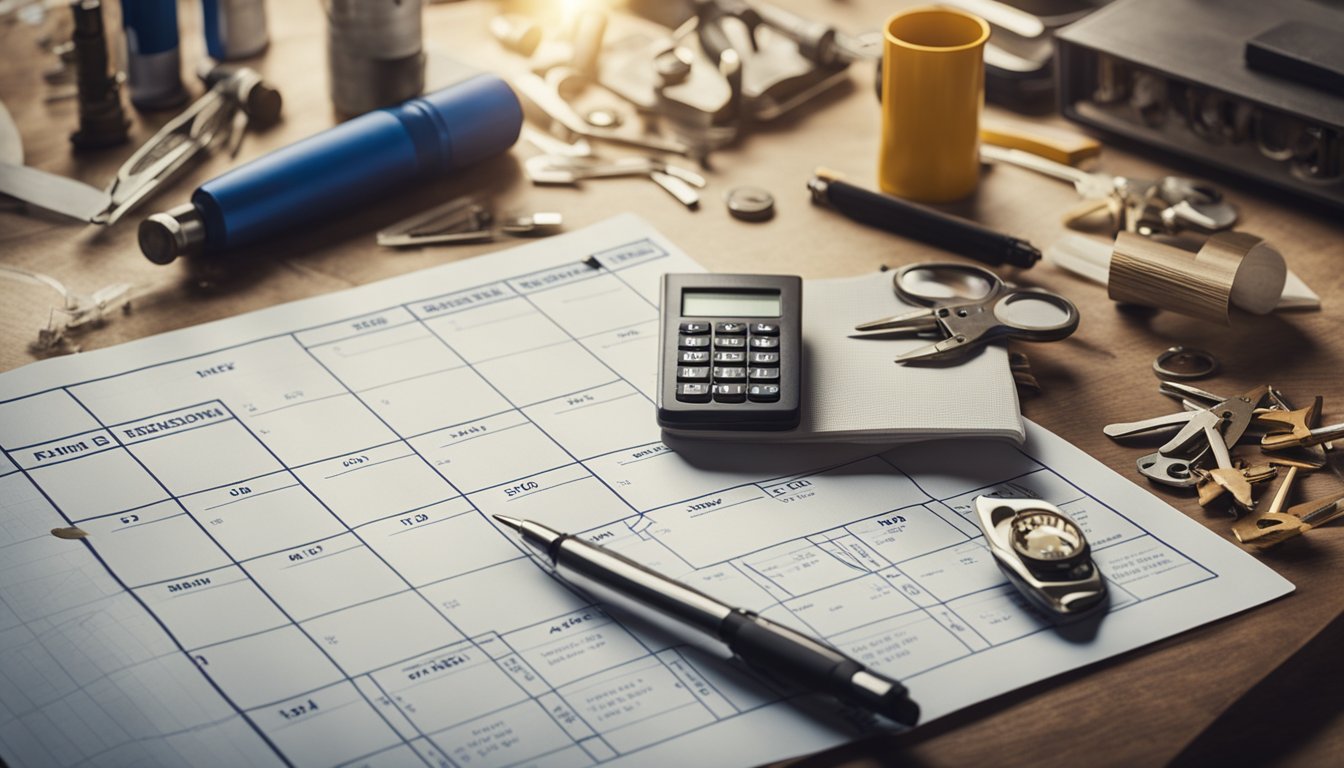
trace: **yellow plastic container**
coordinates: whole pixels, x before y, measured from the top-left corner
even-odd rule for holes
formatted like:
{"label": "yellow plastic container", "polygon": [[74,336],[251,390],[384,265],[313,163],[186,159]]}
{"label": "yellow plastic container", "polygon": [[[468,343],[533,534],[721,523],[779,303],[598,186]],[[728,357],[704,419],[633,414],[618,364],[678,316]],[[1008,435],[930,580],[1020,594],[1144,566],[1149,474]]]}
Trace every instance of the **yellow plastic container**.
{"label": "yellow plastic container", "polygon": [[979,17],[950,8],[922,7],[899,12],[886,22],[882,76],[882,135],[877,182],[886,193],[923,202],[945,202],[967,197],[976,187],[979,176],[979,120],[984,98],[983,48],[991,33],[988,24]]}

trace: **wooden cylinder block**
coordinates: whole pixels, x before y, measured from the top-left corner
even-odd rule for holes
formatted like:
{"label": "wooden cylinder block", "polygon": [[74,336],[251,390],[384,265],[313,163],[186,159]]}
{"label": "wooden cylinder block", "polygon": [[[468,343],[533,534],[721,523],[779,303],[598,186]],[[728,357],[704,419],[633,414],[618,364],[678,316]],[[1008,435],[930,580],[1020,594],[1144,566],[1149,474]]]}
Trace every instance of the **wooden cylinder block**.
{"label": "wooden cylinder block", "polygon": [[1109,297],[1116,301],[1155,307],[1227,325],[1230,305],[1258,314],[1268,313],[1277,305],[1284,286],[1286,267],[1281,255],[1259,238],[1245,233],[1230,232],[1212,235],[1197,254],[1127,232],[1121,232],[1115,241],[1108,277]]}

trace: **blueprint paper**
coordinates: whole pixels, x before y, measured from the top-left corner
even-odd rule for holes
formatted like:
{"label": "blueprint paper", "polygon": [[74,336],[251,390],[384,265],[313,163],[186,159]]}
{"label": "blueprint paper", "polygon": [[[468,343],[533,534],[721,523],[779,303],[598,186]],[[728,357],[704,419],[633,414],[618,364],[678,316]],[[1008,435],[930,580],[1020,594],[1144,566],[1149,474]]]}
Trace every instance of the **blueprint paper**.
{"label": "blueprint paper", "polygon": [[[754,764],[829,747],[859,733],[845,716],[820,716],[808,701],[606,612],[549,575],[488,517],[500,512],[583,534],[728,601],[815,634],[908,685],[928,719],[1253,606],[1292,590],[1268,568],[1038,426],[1028,424],[1026,443],[951,441],[876,452],[874,447],[701,445],[676,451],[661,443],[653,416],[659,274],[698,267],[639,219],[624,216],[578,233],[356,289],[78,356],[38,363],[0,377],[0,756],[11,765],[632,766]],[[976,493],[1036,494],[1068,510],[1090,536],[1114,603],[1093,640],[1069,643],[1026,611],[993,565],[967,513]]]}

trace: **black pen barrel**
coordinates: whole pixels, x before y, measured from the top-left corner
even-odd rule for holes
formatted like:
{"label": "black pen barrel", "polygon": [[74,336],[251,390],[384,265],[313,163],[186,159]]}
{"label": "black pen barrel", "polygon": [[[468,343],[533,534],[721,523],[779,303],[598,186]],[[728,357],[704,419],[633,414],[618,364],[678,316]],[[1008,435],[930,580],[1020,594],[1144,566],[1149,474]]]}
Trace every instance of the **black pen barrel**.
{"label": "black pen barrel", "polygon": [[749,612],[737,609],[724,620],[721,630],[722,637],[737,657],[766,674],[858,705],[900,724],[912,726],[918,722],[919,708],[909,697],[906,688],[896,681],[868,670],[863,665],[826,644]]}
{"label": "black pen barrel", "polygon": [[965,219],[950,215],[929,207],[866,189],[838,179],[826,179],[824,183],[826,201],[838,211],[858,222],[896,234],[909,237],[991,265],[1009,264],[1025,268],[1032,266],[1040,257],[1039,251],[1025,241],[1002,234]]}

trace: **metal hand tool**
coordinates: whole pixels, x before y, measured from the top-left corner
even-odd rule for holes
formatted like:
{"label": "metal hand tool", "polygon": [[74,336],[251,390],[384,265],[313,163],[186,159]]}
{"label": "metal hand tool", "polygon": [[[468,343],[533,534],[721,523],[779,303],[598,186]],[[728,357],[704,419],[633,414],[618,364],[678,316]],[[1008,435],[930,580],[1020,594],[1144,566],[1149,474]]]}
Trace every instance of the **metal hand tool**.
{"label": "metal hand tool", "polygon": [[112,225],[162,186],[174,179],[196,156],[213,148],[217,143],[228,144],[234,139],[231,152],[235,152],[249,121],[265,128],[279,120],[281,105],[280,94],[262,82],[259,74],[250,68],[228,67],[217,77],[207,73],[203,77],[211,86],[208,92],[167,123],[122,165],[108,190],[107,208],[92,217],[93,223]]}
{"label": "metal hand tool", "polygon": [[[1225,457],[1228,448],[1238,442],[1251,423],[1255,409],[1268,393],[1268,386],[1258,387],[1234,398],[1223,398],[1192,386],[1175,382],[1163,382],[1160,389],[1163,393],[1192,400],[1186,404],[1195,409],[1178,412],[1140,421],[1107,425],[1102,431],[1109,437],[1120,438],[1180,425],[1178,432],[1155,453],[1140,458],[1137,463],[1140,473],[1154,481],[1179,487],[1196,486],[1200,476],[1193,470],[1220,446]],[[1221,433],[1216,446],[1207,439],[1211,429],[1214,434]],[[1231,467],[1230,460],[1218,463],[1218,467]]]}
{"label": "metal hand tool", "polygon": [[1088,172],[1075,167],[1053,161],[1021,150],[1001,147],[989,144],[982,144],[980,148],[981,158],[997,162],[1001,162],[1032,170],[1047,176],[1072,183],[1080,197],[1091,200],[1107,198],[1116,192],[1117,188],[1127,186],[1132,183],[1129,179],[1098,172]]}
{"label": "metal hand tool", "polygon": [[707,182],[703,177],[693,171],[668,164],[658,158],[632,157],[611,161],[563,156],[538,155],[525,161],[525,170],[529,178],[537,184],[572,185],[583,179],[641,176],[647,177],[689,208],[698,207],[699,195],[695,188],[703,188]]}
{"label": "metal hand tool", "polygon": [[1076,220],[1108,204],[1116,228],[1148,234],[1155,231],[1172,232],[1189,229],[1207,232],[1220,231],[1234,226],[1238,217],[1235,207],[1223,200],[1220,191],[1191,179],[1169,176],[1153,181],[1086,171],[1019,150],[981,144],[981,158],[1015,165],[1072,183],[1080,197],[1097,203],[1079,209],[1070,214],[1070,220]]}
{"label": "metal hand tool", "polygon": [[654,173],[665,173],[698,188],[704,188],[708,183],[703,176],[691,170],[668,163],[659,158],[640,156],[624,157],[612,160],[590,157],[579,157],[563,155],[537,155],[525,161],[525,169],[532,181],[541,184],[573,184],[582,179],[630,176],[644,176]]}
{"label": "metal hand tool", "polygon": [[515,77],[512,82],[520,95],[551,119],[572,133],[580,136],[633,146],[648,150],[685,155],[690,154],[690,147],[683,142],[650,135],[633,133],[612,128],[599,128],[591,125],[561,97],[557,90],[540,77],[527,73]]}
{"label": "metal hand tool", "polygon": [[1183,411],[1134,422],[1109,424],[1103,428],[1103,433],[1112,438],[1126,437],[1172,426],[1182,426],[1177,434],[1159,449],[1165,455],[1175,455],[1178,446],[1187,444],[1192,437],[1202,432],[1206,426],[1215,426],[1225,421],[1222,432],[1226,446],[1236,445],[1252,421],[1256,408],[1268,392],[1268,386],[1260,386],[1233,398],[1223,398],[1195,387],[1175,382],[1163,382],[1160,387],[1162,393],[1195,400],[1189,404],[1196,409]]}
{"label": "metal hand tool", "polygon": [[1060,340],[1072,334],[1079,322],[1078,310],[1067,298],[1042,290],[1010,287],[995,274],[979,267],[952,263],[920,263],[898,269],[893,278],[894,291],[905,302],[927,307],[922,309],[855,325],[856,333],[878,332],[882,335],[935,333],[944,336],[942,340],[900,355],[894,360],[899,363],[927,359],[941,359],[967,351],[975,346],[1002,339],[1018,339],[1035,342]]}
{"label": "metal hand tool", "polygon": [[253,69],[218,64],[199,75],[211,90],[162,127],[122,165],[107,190],[37,169],[0,163],[0,192],[13,195],[35,205],[83,221],[110,226],[183,171],[193,159],[225,144],[235,153],[249,122],[265,127],[278,121],[281,105],[280,94],[265,84]]}
{"label": "metal hand tool", "polygon": [[[1254,500],[1249,479],[1231,460],[1225,436],[1214,427],[1206,424],[1202,429],[1203,437],[1209,444],[1216,466],[1212,469],[1204,471],[1205,483],[1211,483],[1231,493],[1236,504],[1247,510],[1254,508]],[[1200,504],[1207,504],[1221,493],[1203,491],[1200,495]]]}
{"label": "metal hand tool", "polygon": [[539,236],[558,233],[564,220],[559,213],[545,212],[511,216],[498,221],[488,207],[473,197],[468,196],[452,200],[445,204],[408,218],[378,232],[376,238],[377,245],[392,247],[404,247],[440,244],[491,241],[503,234],[514,236]]}

